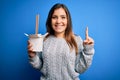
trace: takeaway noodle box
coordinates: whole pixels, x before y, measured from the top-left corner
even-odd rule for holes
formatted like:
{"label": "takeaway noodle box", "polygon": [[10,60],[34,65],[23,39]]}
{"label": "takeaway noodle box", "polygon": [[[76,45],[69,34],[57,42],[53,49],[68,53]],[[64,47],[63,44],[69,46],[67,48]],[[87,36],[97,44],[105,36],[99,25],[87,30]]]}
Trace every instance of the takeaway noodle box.
{"label": "takeaway noodle box", "polygon": [[47,35],[45,34],[46,35],[36,34],[38,35],[34,34],[29,35],[25,33],[24,34],[29,37],[29,40],[32,45],[33,51],[38,52],[42,52],[43,48],[43,43],[44,37]]}

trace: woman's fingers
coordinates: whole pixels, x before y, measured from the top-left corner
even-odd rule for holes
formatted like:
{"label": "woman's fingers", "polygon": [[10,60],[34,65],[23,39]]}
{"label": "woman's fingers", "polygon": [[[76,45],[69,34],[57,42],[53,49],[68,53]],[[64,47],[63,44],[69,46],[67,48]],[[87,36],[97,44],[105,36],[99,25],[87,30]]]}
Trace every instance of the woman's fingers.
{"label": "woman's fingers", "polygon": [[36,53],[34,52],[32,46],[33,46],[28,39],[28,48],[27,46],[28,50],[28,54],[30,58],[31,56],[31,58],[35,56]]}
{"label": "woman's fingers", "polygon": [[88,33],[88,27],[86,27],[85,36],[86,34],[86,40],[87,40],[89,36]]}
{"label": "woman's fingers", "polygon": [[88,44],[89,45],[94,44],[94,40],[90,37],[89,36],[88,32],[88,28],[87,26],[85,33],[85,37],[86,37],[83,43],[84,44]]}
{"label": "woman's fingers", "polygon": [[33,50],[32,46],[33,46],[30,42],[29,40],[28,42],[28,52],[32,52]]}
{"label": "woman's fingers", "polygon": [[32,48],[32,44],[28,44],[28,49],[31,49]]}
{"label": "woman's fingers", "polygon": [[90,37],[87,38],[89,39],[84,40],[84,42],[82,43],[90,45],[94,44],[94,40]]}
{"label": "woman's fingers", "polygon": [[90,37],[88,39],[88,44],[93,45],[94,44],[94,40]]}

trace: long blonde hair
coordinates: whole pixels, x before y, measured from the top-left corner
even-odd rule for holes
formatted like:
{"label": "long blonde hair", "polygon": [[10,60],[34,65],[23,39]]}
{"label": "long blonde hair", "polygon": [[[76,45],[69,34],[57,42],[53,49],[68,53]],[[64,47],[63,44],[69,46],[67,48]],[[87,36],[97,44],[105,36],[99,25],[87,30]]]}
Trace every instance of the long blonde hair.
{"label": "long blonde hair", "polygon": [[70,13],[67,7],[63,4],[58,3],[54,5],[51,9],[48,15],[47,21],[46,22],[47,33],[48,31],[49,35],[47,36],[51,35],[55,35],[54,32],[54,31],[51,24],[51,19],[53,14],[56,9],[63,8],[65,10],[67,17],[67,27],[65,31],[65,39],[68,44],[70,48],[71,51],[74,47],[77,55],[78,51],[78,47],[74,37],[74,35],[72,31],[72,23]]}

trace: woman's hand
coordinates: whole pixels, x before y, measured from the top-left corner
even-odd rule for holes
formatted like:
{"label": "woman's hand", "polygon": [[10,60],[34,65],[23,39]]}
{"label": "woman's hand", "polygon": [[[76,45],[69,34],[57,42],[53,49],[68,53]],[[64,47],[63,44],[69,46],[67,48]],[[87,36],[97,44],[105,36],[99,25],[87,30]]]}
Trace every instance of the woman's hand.
{"label": "woman's hand", "polygon": [[33,51],[32,47],[32,43],[31,45],[30,41],[28,41],[28,54],[30,58],[32,58],[37,54]]}
{"label": "woman's hand", "polygon": [[94,45],[94,41],[90,36],[89,38],[88,31],[88,26],[86,29],[86,38],[83,42],[83,45]]}

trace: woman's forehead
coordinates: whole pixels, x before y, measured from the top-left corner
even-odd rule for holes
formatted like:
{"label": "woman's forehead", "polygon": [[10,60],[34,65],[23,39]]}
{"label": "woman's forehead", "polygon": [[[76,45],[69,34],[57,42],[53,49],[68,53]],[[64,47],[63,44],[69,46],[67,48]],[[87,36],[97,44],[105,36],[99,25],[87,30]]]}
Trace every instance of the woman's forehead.
{"label": "woman's forehead", "polygon": [[62,8],[57,8],[59,9],[55,9],[53,13],[53,15],[66,15],[66,13],[64,9]]}

